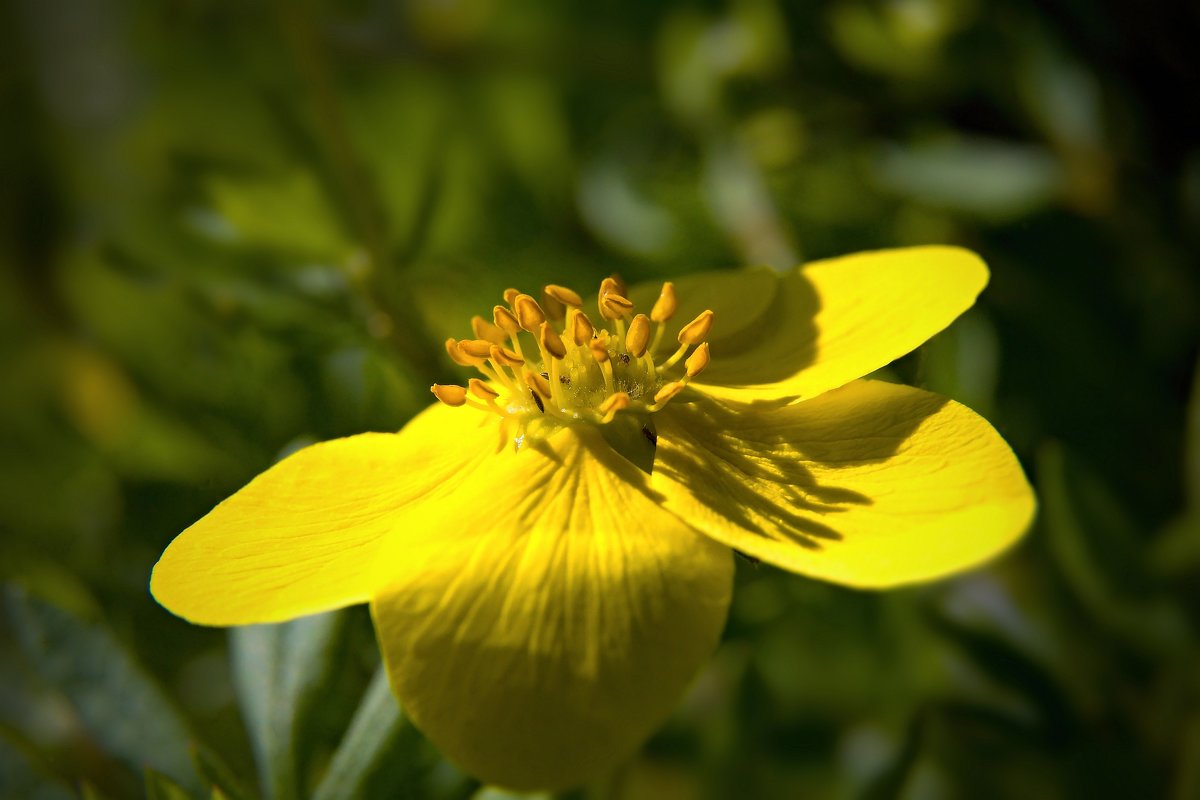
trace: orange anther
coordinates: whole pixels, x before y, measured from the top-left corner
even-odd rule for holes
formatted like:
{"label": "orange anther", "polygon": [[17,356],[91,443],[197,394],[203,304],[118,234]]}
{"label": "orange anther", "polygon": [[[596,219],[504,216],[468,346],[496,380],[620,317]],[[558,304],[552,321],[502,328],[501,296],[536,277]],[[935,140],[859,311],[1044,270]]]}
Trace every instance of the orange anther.
{"label": "orange anther", "polygon": [[468,384],[471,393],[483,400],[491,400],[499,397],[499,392],[483,381],[478,378],[470,378]]}
{"label": "orange anther", "polygon": [[519,321],[508,308],[500,305],[496,305],[493,310],[493,317],[496,326],[502,330],[509,336],[515,336],[520,332],[521,328]]}
{"label": "orange anther", "polygon": [[654,404],[659,405],[664,404],[681,392],[686,388],[686,384],[681,381],[676,381],[664,385],[654,396]]}
{"label": "orange anther", "polygon": [[681,329],[678,335],[678,340],[681,344],[690,345],[698,344],[707,338],[712,328],[714,313],[710,310],[705,310]]}
{"label": "orange anther", "polygon": [[476,338],[486,340],[496,344],[503,344],[507,341],[508,337],[504,330],[480,316],[476,315],[471,318],[472,329]]}
{"label": "orange anther", "polygon": [[644,314],[639,314],[634,317],[629,326],[626,336],[626,344],[629,354],[636,358],[641,358],[646,352],[650,335],[650,320]]}
{"label": "orange anther", "polygon": [[564,343],[559,335],[548,322],[543,322],[539,330],[539,340],[543,348],[555,359],[563,359],[566,354],[566,349]]}
{"label": "orange anther", "polygon": [[685,361],[686,375],[690,378],[694,377],[704,370],[709,363],[710,359],[710,348],[708,342],[702,342]]}
{"label": "orange anther", "polygon": [[669,320],[675,313],[677,309],[677,300],[673,282],[665,282],[659,296],[651,310],[650,319],[659,323]]}
{"label": "orange anther", "polygon": [[575,344],[581,346],[591,341],[595,331],[594,327],[586,315],[580,310],[576,309],[569,315],[568,328],[571,332],[572,338]]}
{"label": "orange anther", "polygon": [[509,349],[498,345],[492,345],[489,351],[489,357],[497,363],[506,367],[518,367],[524,364],[524,360],[516,353]]}
{"label": "orange anther", "polygon": [[544,294],[553,298],[564,305],[577,308],[582,307],[583,303],[582,299],[577,293],[570,289],[559,285],[550,284],[544,287]]}
{"label": "orange anther", "polygon": [[466,388],[456,385],[450,385],[434,384],[430,387],[432,392],[438,400],[447,405],[453,407],[458,407],[465,404],[467,392]]}
{"label": "orange anther", "polygon": [[544,311],[533,297],[523,294],[518,294],[512,302],[513,311],[522,329],[535,334],[546,319]]}

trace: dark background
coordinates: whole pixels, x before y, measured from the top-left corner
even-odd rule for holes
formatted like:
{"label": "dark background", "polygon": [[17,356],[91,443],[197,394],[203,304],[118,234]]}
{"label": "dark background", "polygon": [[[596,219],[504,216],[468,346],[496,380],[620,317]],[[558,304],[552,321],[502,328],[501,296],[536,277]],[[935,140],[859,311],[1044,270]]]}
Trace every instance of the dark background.
{"label": "dark background", "polygon": [[[1016,449],[1040,496],[1039,522],[1018,548],[988,568],[943,583],[882,594],[857,593],[743,563],[724,644],[674,719],[618,777],[588,791],[594,797],[1200,798],[1200,395],[1196,387],[1200,285],[1200,5],[1168,3],[962,0],[543,3],[486,0],[387,2],[15,0],[0,8],[0,564],[8,585],[0,634],[0,795],[124,797],[204,788],[305,796],[317,786],[379,658],[362,608],[290,633],[251,633],[230,657],[225,632],[186,626],[151,601],[148,571],[169,539],[284,452],[316,439],[395,428],[430,401],[426,386],[457,377],[440,344],[512,285],[533,289],[549,279],[587,291],[614,269],[632,281],[760,262],[778,266],[875,247],[941,242],[970,246],[992,265],[992,286],[954,327],[890,369],[895,377],[960,399],[989,418]],[[400,721],[376,733],[385,754],[349,792],[466,798],[476,789]],[[274,673],[249,677],[239,656],[257,641]]]}

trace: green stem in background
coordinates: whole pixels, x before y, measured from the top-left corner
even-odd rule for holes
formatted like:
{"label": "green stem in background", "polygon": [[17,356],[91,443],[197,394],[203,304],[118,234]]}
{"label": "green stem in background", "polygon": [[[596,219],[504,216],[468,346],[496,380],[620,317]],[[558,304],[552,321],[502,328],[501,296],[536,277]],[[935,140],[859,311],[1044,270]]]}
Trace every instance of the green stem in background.
{"label": "green stem in background", "polygon": [[333,755],[328,769],[313,795],[313,800],[335,800],[349,796],[362,796],[367,780],[391,752],[396,739],[406,723],[397,702],[391,693],[385,668],[380,666],[368,687],[360,704],[342,740]]}
{"label": "green stem in background", "polygon": [[780,215],[761,171],[745,148],[726,130],[709,130],[700,135],[705,154],[702,178],[716,220],[743,262],[747,264],[766,264],[780,271],[791,270],[800,260],[799,245]]}
{"label": "green stem in background", "polygon": [[[389,256],[386,214],[349,137],[326,55],[312,17],[310,4],[304,0],[276,0],[274,7],[289,46],[293,52],[300,77],[311,99],[318,138],[332,190],[344,212],[346,224],[363,243],[368,263],[362,270],[347,266],[347,274],[365,307],[368,331],[374,336],[388,341],[403,360],[423,379],[432,380],[437,371],[436,350],[428,340],[417,316],[410,307],[399,308],[399,299],[411,296],[399,262]],[[420,240],[428,223],[429,210],[421,207],[410,236]],[[411,256],[416,248],[409,246],[400,249]]]}

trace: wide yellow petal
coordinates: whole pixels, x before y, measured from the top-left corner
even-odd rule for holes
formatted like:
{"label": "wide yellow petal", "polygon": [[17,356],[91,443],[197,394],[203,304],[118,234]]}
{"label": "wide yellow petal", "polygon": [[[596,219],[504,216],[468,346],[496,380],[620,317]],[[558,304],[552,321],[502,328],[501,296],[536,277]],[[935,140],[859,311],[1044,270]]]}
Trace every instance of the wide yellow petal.
{"label": "wide yellow petal", "polygon": [[557,789],[576,785],[617,765],[660,725],[718,641],[729,602],[733,566],[731,550],[703,537],[660,508],[648,485],[648,476],[612,451],[593,427],[564,428],[540,443],[480,459],[456,491],[409,521],[402,535],[390,538],[378,561],[381,589],[371,604],[379,639],[396,695],[417,726],[453,761],[482,781],[515,789]]}
{"label": "wide yellow petal", "polygon": [[713,538],[760,560],[809,576],[851,586],[879,588],[932,579],[975,566],[1003,551],[1025,532],[1034,512],[1034,497],[1017,460],[1006,443],[984,419],[953,401],[910,387],[862,379],[799,404],[722,402],[696,394],[681,396],[656,417],[659,438],[652,485],[666,497],[665,507]]}
{"label": "wide yellow petal", "polygon": [[[909,352],[943,329],[972,305],[989,278],[987,268],[978,256],[959,247],[927,246],[868,252],[809,263],[783,276],[761,269],[688,276],[676,283],[681,310],[672,321],[671,335],[704,307],[715,310],[711,364],[693,384],[716,397],[747,401],[763,396],[795,400],[806,399],[865,375]],[[631,291],[640,306],[651,302],[658,288],[645,284]]]}
{"label": "wide yellow petal", "polygon": [[407,505],[445,490],[468,459],[497,445],[496,431],[480,426],[483,416],[472,409],[453,409],[436,403],[408,424],[400,434],[370,433],[321,443],[300,450],[271,467],[177,537],[156,564],[151,581],[151,593],[166,609],[197,624],[228,625],[279,621],[369,600],[371,567],[380,540],[400,525]]}

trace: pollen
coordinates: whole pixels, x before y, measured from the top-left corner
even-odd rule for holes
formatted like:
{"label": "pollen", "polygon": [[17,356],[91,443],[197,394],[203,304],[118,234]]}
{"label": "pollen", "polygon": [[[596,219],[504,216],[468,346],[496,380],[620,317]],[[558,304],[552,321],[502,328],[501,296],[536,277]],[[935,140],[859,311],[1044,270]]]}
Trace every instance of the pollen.
{"label": "pollen", "polygon": [[622,415],[635,415],[645,420],[685,391],[688,382],[708,366],[710,358],[708,338],[714,323],[714,313],[707,309],[676,331],[677,349],[661,352],[668,325],[679,307],[674,284],[667,282],[651,308],[639,312],[619,276],[604,278],[595,297],[599,317],[589,318],[579,293],[558,283],[544,286],[537,296],[508,288],[503,294],[504,302],[493,307],[491,320],[477,315],[470,320],[470,337],[446,340],[446,352],[454,363],[477,370],[480,375],[469,379],[466,387],[441,383],[431,388],[439,401],[456,408],[465,406],[502,416],[518,447],[531,434],[536,438],[544,428],[575,424],[607,425]]}

